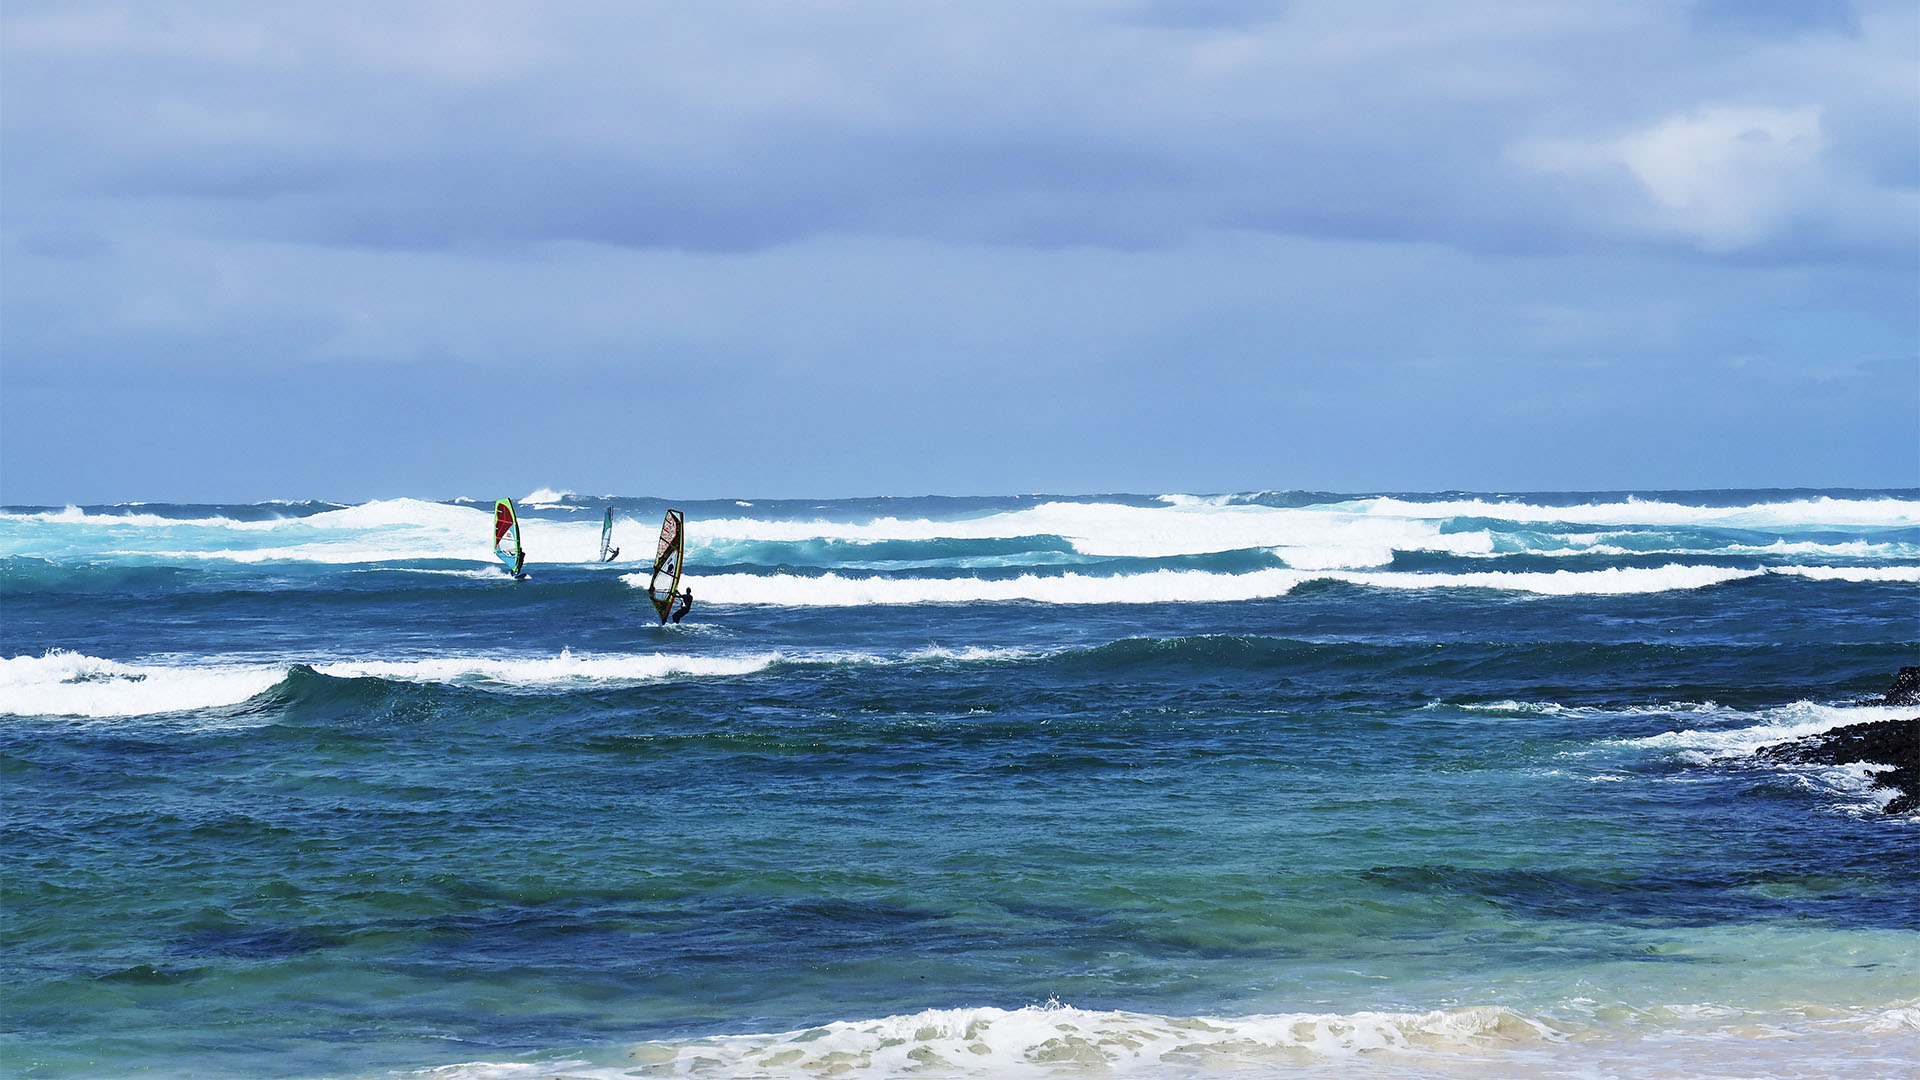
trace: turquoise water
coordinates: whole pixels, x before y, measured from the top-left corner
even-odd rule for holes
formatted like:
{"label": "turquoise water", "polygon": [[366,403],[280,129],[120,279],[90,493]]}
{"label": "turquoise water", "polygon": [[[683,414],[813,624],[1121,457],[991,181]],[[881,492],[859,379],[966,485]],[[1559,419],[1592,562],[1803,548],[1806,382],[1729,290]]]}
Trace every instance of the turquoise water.
{"label": "turquoise water", "polygon": [[[5,855],[5,1066],[21,1076],[526,1077],[553,1075],[1325,1075],[1893,1075],[1920,1053],[1920,905],[1913,817],[1888,817],[1866,770],[1770,766],[1746,755],[1766,741],[1912,712],[1858,704],[1920,656],[1920,492],[1377,496],[1095,497],[686,504],[694,612],[681,627],[658,627],[643,586],[663,502],[541,493],[522,502],[531,579],[510,582],[489,553],[491,502],[11,508],[0,520],[0,775]],[[593,563],[609,500],[624,559]]]}

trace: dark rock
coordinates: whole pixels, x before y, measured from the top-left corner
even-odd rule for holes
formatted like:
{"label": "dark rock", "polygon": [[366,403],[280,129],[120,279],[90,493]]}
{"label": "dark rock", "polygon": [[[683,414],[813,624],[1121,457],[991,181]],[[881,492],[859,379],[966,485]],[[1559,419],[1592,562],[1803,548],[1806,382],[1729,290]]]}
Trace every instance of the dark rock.
{"label": "dark rock", "polygon": [[126,969],[96,976],[96,981],[119,982],[150,985],[161,985],[175,983],[181,981],[179,977],[162,971],[148,964],[140,964]]}
{"label": "dark rock", "polygon": [[[1901,813],[1920,809],[1920,717],[1910,719],[1877,721],[1839,727],[1821,734],[1759,747],[1755,756],[1772,761],[1840,765],[1864,762],[1893,766],[1891,770],[1875,774],[1875,786],[1895,788],[1901,793],[1886,807],[1887,813]],[[1902,678],[1920,669],[1904,668]]]}
{"label": "dark rock", "polygon": [[1900,668],[1892,689],[1880,698],[1868,703],[1873,704],[1904,707],[1920,705],[1920,667],[1908,666]]}

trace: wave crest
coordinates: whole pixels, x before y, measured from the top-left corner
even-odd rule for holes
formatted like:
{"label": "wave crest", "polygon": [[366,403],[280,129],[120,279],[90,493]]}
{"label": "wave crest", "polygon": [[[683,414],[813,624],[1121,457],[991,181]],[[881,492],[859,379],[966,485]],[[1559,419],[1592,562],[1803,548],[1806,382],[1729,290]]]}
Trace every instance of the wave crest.
{"label": "wave crest", "polygon": [[[649,1043],[631,1049],[624,1065],[597,1068],[585,1062],[565,1062],[567,1076],[600,1077],[630,1076],[637,1061],[647,1075],[702,1077],[937,1076],[1058,1077],[1064,1072],[1126,1075],[1211,1074],[1324,1064],[1385,1051],[1410,1055],[1550,1045],[1564,1039],[1553,1027],[1499,1006],[1474,1006],[1419,1013],[1280,1014],[1232,1018],[1174,1017],[1132,1012],[1083,1010],[1051,1003],[1012,1010],[988,1007],[928,1011],[777,1033]],[[446,1080],[513,1080],[552,1075],[555,1063],[517,1065],[476,1062],[433,1070],[429,1075]]]}
{"label": "wave crest", "polygon": [[374,679],[394,683],[427,683],[510,691],[537,691],[632,685],[678,676],[731,676],[761,671],[782,658],[774,653],[722,656],[663,654],[574,655],[564,649],[558,656],[525,658],[465,656],[375,661],[179,664],[118,662],[57,649],[39,657],[27,656],[0,659],[0,715],[101,718],[145,716],[235,706],[275,691],[300,699],[313,691],[307,682],[317,677],[332,680]]}
{"label": "wave crest", "polygon": [[[1189,602],[1235,602],[1283,597],[1307,582],[1323,581],[1399,590],[1478,588],[1556,596],[1641,594],[1696,589],[1773,575],[1867,582],[1920,582],[1920,567],[1816,567],[1736,568],[1671,564],[1661,567],[1573,571],[1445,573],[1267,570],[1236,574],[1169,570],[1107,576],[1072,573],[1001,578],[963,577],[946,578],[858,577],[829,573],[813,576],[786,574],[721,574],[687,579],[706,603],[833,607],[1024,601],[1053,604],[1163,604]],[[650,582],[647,574],[628,574],[621,580],[643,590]]]}

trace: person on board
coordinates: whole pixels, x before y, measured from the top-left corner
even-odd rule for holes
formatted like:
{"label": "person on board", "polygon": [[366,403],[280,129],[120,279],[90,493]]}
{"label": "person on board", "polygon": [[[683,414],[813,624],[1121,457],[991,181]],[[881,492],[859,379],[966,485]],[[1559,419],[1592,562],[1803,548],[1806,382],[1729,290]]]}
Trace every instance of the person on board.
{"label": "person on board", "polygon": [[523,569],[526,553],[524,549],[517,552],[513,567],[512,572],[515,577],[519,577],[523,576]]}
{"label": "person on board", "polygon": [[610,548],[609,554],[603,560],[603,562],[610,562],[618,558],[620,551],[618,547]]}
{"label": "person on board", "polygon": [[680,594],[681,605],[672,615],[672,621],[677,625],[690,610],[693,600],[690,587]]}

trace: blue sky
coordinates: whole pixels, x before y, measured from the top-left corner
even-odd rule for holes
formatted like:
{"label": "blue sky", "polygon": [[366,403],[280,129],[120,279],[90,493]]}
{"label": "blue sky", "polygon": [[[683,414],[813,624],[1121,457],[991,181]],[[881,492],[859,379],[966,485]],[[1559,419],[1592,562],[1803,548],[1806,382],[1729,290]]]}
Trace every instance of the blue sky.
{"label": "blue sky", "polygon": [[1908,0],[1643,0],[902,2],[380,2],[294,5],[10,0],[0,12],[0,499],[10,503],[519,495],[538,487],[682,497],[1113,491],[1583,489],[1920,484],[1920,9]]}

